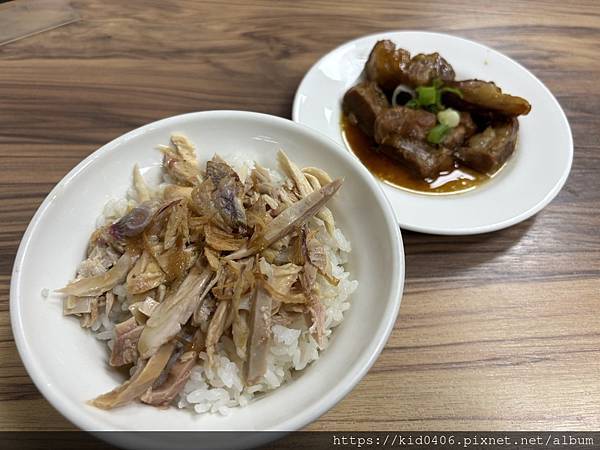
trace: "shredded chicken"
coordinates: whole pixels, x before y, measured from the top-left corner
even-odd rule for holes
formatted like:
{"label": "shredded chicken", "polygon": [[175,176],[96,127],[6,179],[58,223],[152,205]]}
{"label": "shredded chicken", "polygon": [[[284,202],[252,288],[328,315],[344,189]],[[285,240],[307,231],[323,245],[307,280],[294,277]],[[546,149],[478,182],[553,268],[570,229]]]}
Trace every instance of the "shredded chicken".
{"label": "shredded chicken", "polygon": [[[286,173],[294,182],[301,197],[304,198],[314,191],[321,189],[321,185],[317,178],[309,174],[303,173],[287,156],[284,151],[279,151],[278,158],[282,167]],[[323,220],[329,233],[332,235],[335,229],[335,224],[332,213],[327,207],[323,207],[315,216]],[[310,176],[314,180],[312,185],[310,182]],[[332,183],[330,181],[326,184]]]}
{"label": "shredded chicken", "polygon": [[115,334],[114,342],[109,363],[112,366],[117,367],[129,364],[134,362],[138,359],[137,344],[144,326],[138,326],[135,316],[115,326],[114,330]]}
{"label": "shredded chicken", "polygon": [[197,352],[193,351],[189,351],[180,356],[173,366],[172,366],[166,379],[159,387],[155,388],[150,387],[140,398],[142,402],[152,405],[162,407],[167,407],[180,392],[191,375],[191,371],[196,363],[197,357]]}
{"label": "shredded chicken", "polygon": [[248,247],[239,250],[227,256],[228,259],[237,259],[253,255],[267,248],[280,239],[286,236],[317,213],[334,194],[338,191],[342,184],[342,180],[338,179],[320,189],[310,194],[292,205],[279,214],[270,224],[269,229],[263,233],[253,236]]}
{"label": "shredded chicken", "polygon": [[119,283],[123,281],[137,260],[139,254],[135,250],[125,252],[114,265],[112,268],[103,274],[87,278],[81,278],[70,283],[65,287],[57,291],[69,295],[74,295],[79,297],[84,296],[97,296],[113,288]]}
{"label": "shredded chicken", "polygon": [[223,334],[226,318],[228,303],[224,301],[220,301],[218,306],[209,324],[206,340],[207,353],[209,360],[209,364],[212,363],[215,347],[217,343]]}
{"label": "shredded chicken", "polygon": [[188,274],[177,290],[163,301],[155,310],[143,329],[138,345],[138,350],[143,358],[148,358],[157,351],[160,346],[174,338],[181,331],[181,326],[187,322],[202,299],[201,294],[213,275],[209,269],[195,266]]}
{"label": "shredded chicken", "polygon": [[69,295],[63,299],[63,315],[69,315],[86,314],[91,313],[92,301],[95,297],[77,297],[73,295]]}
{"label": "shredded chicken", "polygon": [[184,186],[195,186],[200,180],[200,171],[196,157],[195,150],[192,144],[184,137],[180,135],[173,135],[171,138],[171,145],[159,147],[164,155],[163,166],[168,174],[172,177],[175,182]]}
{"label": "shredded chicken", "polygon": [[249,385],[256,383],[265,373],[267,366],[267,358],[271,334],[271,320],[272,298],[262,287],[262,283],[258,282],[254,292],[251,313],[249,342],[247,350],[247,371],[246,378]]}
{"label": "shredded chicken", "polygon": [[94,329],[111,325],[103,334],[111,334],[109,365],[131,369],[131,378],[115,389],[92,400],[91,404],[104,409],[111,409],[135,400],[159,407],[167,407],[177,398],[197,364],[214,365],[216,355],[224,349],[243,374],[248,387],[265,378],[274,324],[299,324],[320,343],[324,332],[324,307],[320,299],[317,279],[335,283],[327,253],[317,234],[326,230],[333,236],[334,226],[333,213],[325,206],[342,186],[342,179],[333,180],[324,170],[313,167],[301,169],[282,152],[277,156],[285,179],[258,164],[236,170],[215,154],[203,168],[198,164],[194,147],[184,136],[173,135],[169,146],[161,146],[166,185],[160,189],[148,186],[137,164],[133,169],[134,203],[114,222],[100,227],[91,235],[86,258],[79,266],[76,279],[58,291],[64,294],[63,313],[78,317],[82,327]]}
{"label": "shredded chicken", "polygon": [[138,200],[140,203],[145,202],[150,200],[150,192],[148,186],[147,186],[143,177],[137,164],[134,167],[133,176],[135,189],[136,189]]}
{"label": "shredded chicken", "polygon": [[111,391],[92,400],[90,403],[95,406],[102,409],[111,409],[115,407],[120,406],[140,397],[154,382],[161,374],[167,363],[176,345],[173,342],[163,345],[157,353],[146,362],[141,363],[132,377],[120,386]]}

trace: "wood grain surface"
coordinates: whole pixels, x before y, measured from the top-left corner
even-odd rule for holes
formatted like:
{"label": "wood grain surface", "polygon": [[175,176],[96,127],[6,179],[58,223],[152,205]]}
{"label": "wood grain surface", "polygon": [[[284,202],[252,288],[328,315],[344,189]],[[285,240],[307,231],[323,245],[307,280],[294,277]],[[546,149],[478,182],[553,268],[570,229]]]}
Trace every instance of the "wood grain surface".
{"label": "wood grain surface", "polygon": [[373,369],[342,402],[307,428],[314,430],[591,430],[600,428],[600,132],[600,58],[600,3],[593,1],[392,1],[340,2],[314,1],[150,1],[82,0],[70,2],[80,16],[80,21],[0,47],[0,430],[73,428],[42,398],[24,370],[12,339],[9,318],[9,285],[15,253],[27,224],[46,194],[72,167],[103,144],[125,132],[153,120],[190,111],[217,109],[253,110],[290,118],[293,95],[304,73],[321,55],[349,39],[384,30],[420,29],[446,32],[473,39],[500,50],[527,67],[551,89],[565,110],[572,127],[576,154],[570,178],[559,196],[536,217],[506,230],[480,236],[445,237],[403,232],[406,257],[406,285],[399,318],[391,338]]}

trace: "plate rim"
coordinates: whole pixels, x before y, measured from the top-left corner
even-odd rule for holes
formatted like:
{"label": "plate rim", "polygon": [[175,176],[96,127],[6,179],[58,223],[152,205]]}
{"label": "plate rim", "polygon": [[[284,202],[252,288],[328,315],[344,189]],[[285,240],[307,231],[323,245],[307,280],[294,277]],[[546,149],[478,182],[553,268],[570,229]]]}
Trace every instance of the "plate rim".
{"label": "plate rim", "polygon": [[[9,303],[11,328],[19,356],[35,386],[56,411],[77,427],[86,431],[99,431],[111,429],[109,424],[85,412],[83,402],[80,408],[71,408],[67,399],[61,391],[54,389],[44,373],[43,367],[34,360],[34,354],[22,325],[24,319],[20,305],[22,298],[21,287],[22,270],[32,239],[46,211],[50,208],[57,193],[64,189],[74,177],[96,160],[135,137],[160,126],[177,125],[181,120],[210,117],[232,117],[261,119],[282,124],[285,127],[299,128],[315,139],[333,148],[344,158],[353,158],[337,142],[325,135],[309,127],[278,116],[257,112],[238,110],[208,110],[185,113],[160,119],[143,125],[127,132],[102,145],[83,159],[65,175],[58,182],[46,196],[32,217],[22,237],[14,260],[10,286]],[[392,270],[398,275],[393,277],[389,296],[391,300],[384,311],[386,319],[384,327],[376,330],[380,335],[370,354],[364,356],[360,366],[351,377],[345,378],[343,383],[338,383],[339,388],[324,403],[299,413],[269,429],[260,431],[287,431],[300,429],[316,420],[336,405],[355,388],[368,372],[379,357],[388,341],[397,320],[404,292],[406,262],[403,241],[395,212],[389,200],[379,185],[371,180],[370,173],[361,165],[356,165],[357,170],[366,174],[365,179],[381,199],[384,205],[385,221],[393,241],[393,253]],[[129,447],[126,442],[115,437],[114,441]],[[125,427],[118,430],[130,430]]]}
{"label": "plate rim", "polygon": [[[521,213],[507,219],[474,227],[457,227],[423,226],[416,224],[404,223],[394,207],[392,206],[398,219],[398,223],[402,229],[426,234],[439,235],[473,235],[493,232],[513,226],[532,217],[542,210],[555,198],[565,185],[572,168],[574,152],[574,144],[572,132],[567,116],[559,102],[547,86],[532,72],[517,61],[500,51],[479,42],[455,34],[409,29],[411,30],[390,30],[368,34],[347,41],[333,48],[319,58],[307,71],[302,78],[295,92],[292,107],[292,121],[305,125],[299,119],[300,101],[300,96],[310,77],[325,60],[332,54],[344,48],[365,40],[381,38],[389,38],[394,40],[397,34],[421,34],[433,36],[440,38],[450,38],[462,41],[470,45],[474,45],[486,51],[492,51],[509,60],[531,77],[551,100],[557,108],[568,137],[568,160],[560,177],[552,188],[534,205]],[[383,181],[371,174],[378,184],[385,185]],[[345,145],[344,147],[347,152],[352,153]],[[331,136],[327,135],[328,138],[333,139]],[[419,196],[422,194],[413,194]]]}

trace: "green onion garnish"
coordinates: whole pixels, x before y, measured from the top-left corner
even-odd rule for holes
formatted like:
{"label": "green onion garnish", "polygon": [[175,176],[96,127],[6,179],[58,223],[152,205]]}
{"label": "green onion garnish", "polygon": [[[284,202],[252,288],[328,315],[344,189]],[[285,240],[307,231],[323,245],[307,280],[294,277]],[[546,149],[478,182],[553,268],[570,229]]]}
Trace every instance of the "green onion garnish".
{"label": "green onion garnish", "polygon": [[458,126],[460,122],[460,116],[459,112],[451,108],[447,108],[437,113],[437,118],[439,123],[443,124],[451,128]]}
{"label": "green onion garnish", "polygon": [[429,112],[436,113],[445,109],[445,107],[442,102],[442,95],[445,91],[456,95],[462,98],[462,93],[459,89],[450,87],[442,87],[443,85],[439,79],[436,79],[431,86],[420,86],[415,89],[416,97],[405,104],[404,106],[414,109],[418,109],[420,108],[428,110]]}
{"label": "green onion garnish", "polygon": [[408,101],[404,106],[413,109],[418,109],[420,106],[419,101],[416,99],[412,99]]}
{"label": "green onion garnish", "polygon": [[423,106],[435,105],[437,102],[437,88],[434,86],[422,86],[417,88],[416,87],[417,98],[420,105]]}
{"label": "green onion garnish", "polygon": [[450,129],[448,126],[440,123],[432,128],[427,135],[427,142],[434,144],[439,144],[443,139]]}
{"label": "green onion garnish", "polygon": [[443,85],[443,81],[439,78],[435,78],[432,83],[432,84],[436,89],[440,89]]}

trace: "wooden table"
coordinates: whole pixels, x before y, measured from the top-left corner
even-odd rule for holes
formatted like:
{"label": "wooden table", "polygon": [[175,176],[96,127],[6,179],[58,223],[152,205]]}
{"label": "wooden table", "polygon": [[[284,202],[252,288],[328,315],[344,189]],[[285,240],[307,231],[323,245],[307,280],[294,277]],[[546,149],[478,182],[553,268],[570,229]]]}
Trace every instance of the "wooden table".
{"label": "wooden table", "polygon": [[153,120],[190,111],[217,109],[244,109],[290,117],[293,94],[304,73],[323,53],[352,38],[382,30],[417,29],[442,31],[473,39],[498,49],[525,65],[553,91],[570,119],[575,141],[575,160],[569,180],[557,198],[537,216],[507,230],[479,236],[443,237],[405,232],[406,285],[398,322],[382,355],[367,376],[341,403],[307,428],[314,430],[547,430],[556,429],[589,430],[600,428],[600,232],[600,91],[599,87],[600,6],[599,2],[551,1],[409,2],[387,1],[354,2],[296,1],[130,1],[84,0],[71,2],[81,17],[78,22],[0,47],[0,430],[73,428],[41,397],[24,370],[12,339],[9,320],[9,283],[13,261],[21,236],[38,205],[56,182],[83,158],[118,135]]}

